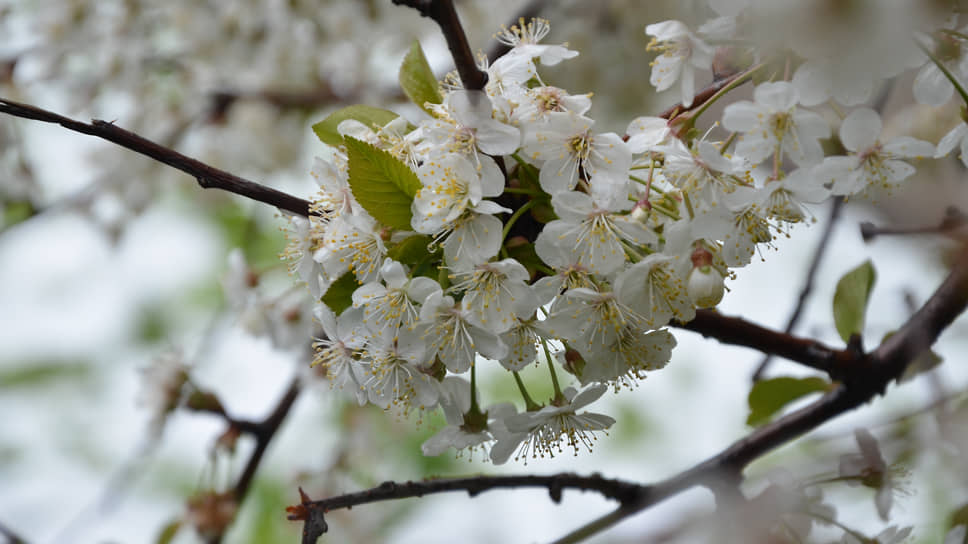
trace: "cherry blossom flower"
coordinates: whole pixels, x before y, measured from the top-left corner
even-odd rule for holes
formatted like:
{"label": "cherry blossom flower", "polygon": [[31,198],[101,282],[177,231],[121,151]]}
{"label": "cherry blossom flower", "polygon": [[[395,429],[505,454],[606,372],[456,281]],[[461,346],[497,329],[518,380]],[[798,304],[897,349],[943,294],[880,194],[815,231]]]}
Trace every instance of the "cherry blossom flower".
{"label": "cherry blossom flower", "polygon": [[546,19],[535,18],[528,22],[521,18],[518,24],[510,27],[502,26],[502,30],[495,35],[496,40],[513,48],[506,55],[518,56],[529,59],[538,58],[542,64],[549,66],[555,65],[564,60],[576,57],[579,52],[568,49],[565,45],[542,45],[538,43],[550,32],[550,25]]}
{"label": "cherry blossom flower", "polygon": [[820,115],[797,107],[799,96],[795,87],[787,82],[766,82],[756,87],[753,102],[745,101],[734,102],[725,108],[723,116],[723,126],[729,130],[743,133],[736,147],[736,153],[755,164],[776,153],[776,162],[780,163],[784,154],[798,165],[816,164],[822,159],[823,153],[818,140],[829,136],[830,128]]}
{"label": "cherry blossom flower", "polygon": [[[914,79],[913,88],[914,97],[919,103],[937,106],[947,103],[951,98],[954,92],[954,86],[948,77],[934,61],[929,57]],[[936,32],[934,36],[934,54],[959,81],[965,81],[968,76],[968,46],[963,38],[942,32]],[[957,31],[963,36],[968,31],[968,27],[963,27]]]}
{"label": "cherry blossom flower", "polygon": [[314,311],[317,321],[321,324],[325,337],[316,339],[312,346],[316,352],[311,366],[320,366],[325,372],[332,386],[353,393],[360,405],[366,404],[367,394],[362,388],[367,365],[359,360],[358,353],[364,346],[366,338],[363,332],[362,312],[358,310],[347,310],[338,317],[326,305],[317,305]]}
{"label": "cherry blossom flower", "polygon": [[478,354],[491,359],[500,359],[506,355],[507,349],[496,333],[474,324],[467,309],[460,303],[455,303],[453,297],[444,294],[440,291],[435,291],[425,301],[421,310],[421,320],[425,326],[419,332],[422,339],[429,348],[428,359],[436,355],[451,372],[459,374],[467,371],[474,362]]}
{"label": "cherry blossom flower", "polygon": [[901,136],[882,143],[880,139],[882,125],[880,117],[874,110],[867,108],[858,108],[845,118],[840,129],[840,138],[845,148],[852,153],[848,156],[828,157],[818,168],[816,173],[825,182],[833,183],[831,189],[834,195],[848,195],[860,192],[872,185],[888,188],[910,176],[915,172],[915,168],[902,159],[930,157],[934,154],[934,145],[911,137]]}
{"label": "cherry blossom flower", "polygon": [[523,151],[530,160],[542,163],[539,179],[542,189],[553,196],[574,189],[582,173],[603,190],[607,187],[624,187],[628,181],[628,171],[631,164],[631,153],[625,142],[615,133],[596,134],[591,131],[595,122],[585,116],[567,113],[549,113],[547,121],[526,133]]}
{"label": "cherry blossom flower", "polygon": [[860,454],[846,454],[841,456],[839,463],[839,476],[846,480],[847,484],[851,486],[863,485],[876,490],[875,503],[878,513],[882,520],[888,521],[894,493],[899,492],[904,484],[902,479],[906,472],[902,467],[888,467],[880,451],[877,441],[870,432],[863,428],[855,429],[855,438],[860,449]]}
{"label": "cherry blossom flower", "polygon": [[439,384],[430,374],[433,358],[427,356],[425,343],[417,340],[409,331],[402,331],[400,340],[387,339],[368,342],[366,353],[368,362],[362,387],[366,392],[369,402],[385,409],[397,409],[405,415],[413,408],[421,410],[435,407],[439,396]]}
{"label": "cherry blossom flower", "polygon": [[615,283],[615,291],[618,299],[631,308],[644,319],[649,328],[656,329],[675,319],[684,322],[690,321],[695,316],[695,309],[689,296],[686,280],[690,264],[688,259],[654,253],[629,267],[618,276]]}
{"label": "cherry blossom flower", "polygon": [[645,29],[646,34],[654,37],[646,49],[656,51],[661,54],[653,61],[650,82],[659,92],[669,88],[681,77],[681,102],[684,107],[691,106],[695,92],[695,69],[705,70],[711,68],[714,50],[690,31],[684,23],[674,20],[648,25]]}
{"label": "cherry blossom flower", "polygon": [[537,297],[527,283],[529,276],[524,266],[514,259],[505,259],[500,261],[484,263],[477,266],[471,271],[457,276],[462,279],[452,288],[457,291],[463,291],[462,302],[476,324],[495,333],[503,333],[515,325],[515,317],[525,317],[533,313],[538,304]]}
{"label": "cherry blossom flower", "polygon": [[313,253],[313,259],[320,264],[324,273],[333,282],[347,272],[353,272],[360,283],[374,281],[386,255],[386,249],[374,219],[362,210],[358,213],[339,215],[330,220],[325,229],[324,245]]}
{"label": "cherry blossom flower", "polygon": [[947,156],[957,146],[959,149],[958,157],[967,168],[968,166],[968,124],[962,121],[942,137],[937,146],[934,157],[939,158]]}
{"label": "cherry blossom flower", "polygon": [[535,245],[551,244],[570,252],[578,258],[575,262],[595,274],[605,275],[613,272],[620,268],[627,260],[625,243],[640,247],[654,240],[656,236],[639,223],[626,216],[613,214],[608,208],[600,207],[588,194],[571,191],[552,196],[552,204],[560,219],[549,222],[539,235]]}
{"label": "cherry blossom flower", "polygon": [[352,293],[353,307],[363,307],[363,323],[370,333],[378,337],[395,338],[400,328],[413,329],[419,318],[419,305],[435,290],[439,290],[439,284],[426,277],[409,278],[403,265],[390,259],[386,259],[379,273],[384,283],[372,282],[361,286]]}
{"label": "cherry blossom flower", "polygon": [[517,450],[516,460],[549,456],[565,451],[560,440],[565,438],[565,445],[571,447],[576,454],[581,447],[590,450],[593,442],[596,438],[594,432],[607,430],[616,421],[612,418],[602,414],[587,412],[578,413],[579,410],[595,401],[603,395],[607,387],[599,384],[590,386],[579,392],[572,388],[567,388],[564,392],[564,398],[557,404],[553,403],[535,412],[526,412],[505,418],[506,431],[495,430],[497,441],[491,448],[490,455],[493,464],[503,464]]}

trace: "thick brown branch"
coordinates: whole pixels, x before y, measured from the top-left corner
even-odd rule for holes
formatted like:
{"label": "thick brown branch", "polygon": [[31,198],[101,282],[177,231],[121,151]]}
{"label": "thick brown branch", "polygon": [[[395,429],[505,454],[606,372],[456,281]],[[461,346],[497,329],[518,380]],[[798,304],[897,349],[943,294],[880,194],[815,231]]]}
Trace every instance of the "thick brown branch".
{"label": "thick brown branch", "polygon": [[528,487],[546,488],[553,502],[560,502],[563,489],[572,489],[596,492],[607,498],[616,500],[623,504],[632,502],[646,491],[638,484],[597,476],[581,476],[571,473],[562,473],[557,475],[484,476],[450,479],[435,479],[416,482],[410,481],[402,483],[386,482],[372,489],[315,501],[310,500],[301,490],[302,504],[286,508],[290,513],[289,519],[305,521],[303,543],[313,543],[327,529],[324,514],[331,510],[388,500],[418,497],[430,494],[455,491],[465,491],[472,497],[489,490]]}
{"label": "thick brown branch", "polygon": [[90,124],[74,120],[34,106],[0,98],[0,112],[18,117],[57,124],[73,131],[98,137],[154,159],[193,176],[202,188],[217,188],[268,204],[297,215],[309,216],[309,202],[305,200],[234,175],[230,173],[213,167],[119,127],[110,122],[95,119]]}
{"label": "thick brown branch", "polygon": [[445,38],[463,84],[466,90],[482,90],[487,82],[487,74],[478,68],[466,36],[452,0],[392,0],[393,4],[406,6],[416,9],[422,16],[430,18],[439,25]]}
{"label": "thick brown branch", "polygon": [[855,356],[851,351],[833,349],[817,341],[803,338],[765,328],[740,318],[725,316],[711,310],[698,310],[695,319],[687,323],[676,323],[677,327],[699,333],[706,337],[714,338],[723,343],[748,347],[769,354],[781,357],[827,373],[836,379],[850,369]]}

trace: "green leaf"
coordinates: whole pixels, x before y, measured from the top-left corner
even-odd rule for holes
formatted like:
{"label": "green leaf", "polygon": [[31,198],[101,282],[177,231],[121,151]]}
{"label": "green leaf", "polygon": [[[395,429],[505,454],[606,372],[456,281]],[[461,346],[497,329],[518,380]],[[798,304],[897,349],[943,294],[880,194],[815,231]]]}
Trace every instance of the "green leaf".
{"label": "green leaf", "polygon": [[415,40],[404,59],[399,72],[399,83],[406,96],[416,105],[428,113],[432,113],[430,109],[425,106],[426,103],[439,104],[443,101],[439,92],[438,83],[428,63],[419,41]]}
{"label": "green leaf", "polygon": [[350,271],[345,273],[339,278],[331,284],[325,294],[321,297],[321,301],[326,304],[337,316],[352,305],[352,293],[359,287],[359,283],[356,278],[354,272]]}
{"label": "green leaf", "polygon": [[349,119],[354,119],[375,130],[381,128],[400,115],[391,111],[364,105],[353,105],[335,111],[323,120],[313,125],[312,129],[321,141],[332,146],[339,146],[345,142],[337,129],[340,122]]}
{"label": "green leaf", "polygon": [[799,378],[787,377],[779,377],[756,382],[749,394],[748,401],[750,412],[746,422],[752,426],[757,426],[769,421],[771,417],[789,403],[811,393],[828,391],[831,386],[830,382],[818,377]]}
{"label": "green leaf", "polygon": [[410,236],[400,242],[396,245],[388,249],[387,254],[388,257],[400,263],[412,266],[422,262],[432,257],[435,254],[429,250],[429,246],[433,240],[429,235],[419,235]]}
{"label": "green leaf", "polygon": [[76,384],[82,380],[90,378],[93,374],[93,369],[90,363],[85,361],[29,360],[19,364],[13,364],[0,370],[0,390],[11,388],[44,387],[60,382]]}
{"label": "green leaf", "polygon": [[176,519],[165,525],[159,533],[155,541],[156,544],[170,544],[180,529],[182,524],[181,519]]}
{"label": "green leaf", "polygon": [[421,184],[415,173],[405,164],[388,153],[369,144],[353,138],[346,138],[345,142],[348,158],[348,181],[353,194],[359,204],[376,219],[384,225],[399,230],[411,231],[411,203]]}
{"label": "green leaf", "polygon": [[867,260],[861,265],[845,274],[838,282],[833,301],[833,314],[836,328],[842,339],[847,343],[853,334],[861,334],[864,325],[866,309],[870,293],[876,280],[876,274],[871,261]]}

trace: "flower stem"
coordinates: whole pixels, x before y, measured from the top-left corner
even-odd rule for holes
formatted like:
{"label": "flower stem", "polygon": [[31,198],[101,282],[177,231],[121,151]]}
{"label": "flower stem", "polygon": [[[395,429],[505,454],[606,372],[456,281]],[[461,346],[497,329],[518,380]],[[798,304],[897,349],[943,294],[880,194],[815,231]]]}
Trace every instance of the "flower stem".
{"label": "flower stem", "polygon": [[553,401],[564,401],[564,396],[561,391],[556,372],[554,368],[553,361],[547,342],[547,340],[542,339],[542,345],[548,366],[554,391],[554,397]]}
{"label": "flower stem", "polygon": [[727,93],[745,82],[749,79],[757,72],[767,65],[764,61],[750,68],[744,73],[736,78],[713,95],[710,99],[705,102],[690,116],[689,120],[690,126],[694,126],[695,120],[699,117],[713,104],[721,98]]}
{"label": "flower stem", "polygon": [[932,60],[939,69],[952,84],[966,105],[968,107],[968,92],[955,76],[950,71],[936,55],[922,44],[916,41],[916,43],[921,50]]}
{"label": "flower stem", "polygon": [[506,239],[511,228],[522,215],[535,205],[535,200],[530,200],[516,210],[508,220],[505,225],[502,232],[502,245]]}
{"label": "flower stem", "polygon": [[526,410],[530,412],[539,410],[542,407],[535,402],[530,396],[520,376],[519,372],[514,371],[512,372],[518,388],[525,402]]}
{"label": "flower stem", "polygon": [[469,413],[480,413],[477,398],[476,375],[476,365],[472,362],[470,370],[470,406]]}

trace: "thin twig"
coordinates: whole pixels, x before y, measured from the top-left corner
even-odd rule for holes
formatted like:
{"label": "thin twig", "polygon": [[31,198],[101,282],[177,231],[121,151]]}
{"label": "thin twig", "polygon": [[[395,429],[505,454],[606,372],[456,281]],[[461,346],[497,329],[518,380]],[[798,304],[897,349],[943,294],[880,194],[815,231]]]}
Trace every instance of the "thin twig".
{"label": "thin twig", "polygon": [[945,215],[939,224],[932,226],[910,227],[879,227],[869,222],[861,223],[860,228],[861,234],[865,242],[869,242],[878,236],[887,235],[937,234],[965,237],[964,231],[968,223],[968,217],[956,207],[951,206],[945,209]]}
{"label": "thin twig", "polygon": [[[256,441],[255,447],[232,491],[236,505],[241,506],[269,445],[275,436],[288,415],[301,390],[300,380],[297,375],[292,381],[272,412],[264,420],[257,422],[252,422],[245,420],[238,420],[225,416],[229,423],[241,431],[252,435]],[[225,534],[217,534],[208,540],[208,544],[218,544]]]}
{"label": "thin twig", "polygon": [[3,524],[0,522],[0,535],[6,539],[7,544],[25,544],[28,542]]}
{"label": "thin twig", "polygon": [[444,36],[465,89],[470,90],[482,90],[487,82],[487,74],[478,68],[464,31],[452,0],[392,0],[393,4],[415,8],[422,16],[430,18],[438,24]]}
{"label": "thin twig", "polygon": [[[314,542],[326,529],[324,514],[331,510],[375,502],[415,497],[444,492],[465,491],[472,497],[485,491],[525,487],[547,488],[552,501],[559,502],[565,489],[597,492],[604,497],[618,501],[623,504],[635,501],[637,497],[647,492],[647,488],[631,482],[604,478],[598,475],[582,476],[572,473],[563,473],[553,475],[483,476],[449,479],[434,479],[417,482],[409,481],[401,483],[389,481],[369,490],[313,501],[301,490],[302,504],[286,508],[290,512],[289,519],[304,521],[305,525],[303,542]],[[322,529],[318,534],[310,530],[310,526]]]}
{"label": "thin twig", "polygon": [[[830,210],[830,215],[815,249],[795,306],[788,319],[784,332],[790,334],[799,322],[805,304],[813,290],[815,278],[821,261],[829,245],[832,232],[839,220],[844,200],[839,198],[833,198]],[[772,360],[772,354],[767,352],[751,377],[753,382],[759,381]]]}
{"label": "thin twig", "polygon": [[184,172],[195,178],[202,188],[217,188],[268,204],[297,215],[308,216],[310,203],[305,200],[234,175],[201,162],[103,120],[94,120],[90,123],[81,122],[34,106],[0,98],[0,112],[18,117],[57,124],[73,131],[98,137],[154,159]]}

